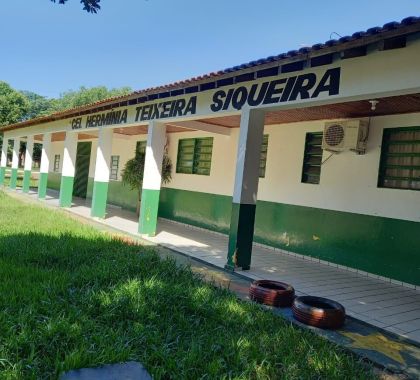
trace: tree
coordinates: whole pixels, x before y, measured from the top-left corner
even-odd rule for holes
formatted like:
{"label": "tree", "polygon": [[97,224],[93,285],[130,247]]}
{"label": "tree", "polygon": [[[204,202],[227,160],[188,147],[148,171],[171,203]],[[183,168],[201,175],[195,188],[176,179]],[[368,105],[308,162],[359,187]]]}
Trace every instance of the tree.
{"label": "tree", "polygon": [[28,91],[20,91],[26,98],[28,102],[28,107],[23,119],[26,120],[41,116],[50,114],[53,110],[52,108],[53,104],[53,100],[47,98],[38,94]]}
{"label": "tree", "polygon": [[[145,151],[140,150],[138,145],[135,151],[135,157],[127,162],[122,172],[122,181],[124,185],[128,185],[132,190],[136,190],[138,195],[137,210],[137,214],[139,214],[140,208],[140,203],[144,172],[145,160]],[[162,164],[162,183],[166,184],[170,182],[172,169],[172,164],[171,160],[165,151]]]}
{"label": "tree", "polygon": [[0,126],[11,124],[21,121],[24,117],[28,110],[29,105],[27,100],[24,95],[19,92],[15,90],[8,84],[6,82],[0,81]]}
{"label": "tree", "polygon": [[[100,8],[101,8],[99,4],[100,2],[100,0],[81,0],[80,3],[84,5],[83,9],[90,13],[95,13],[95,15]],[[68,0],[59,0],[58,3],[61,4],[65,4]],[[56,3],[56,0],[50,0],[55,3]]]}
{"label": "tree", "polygon": [[77,91],[71,90],[67,91],[61,94],[59,98],[52,100],[51,108],[54,112],[73,108],[78,107],[103,100],[109,98],[129,94],[133,90],[129,87],[115,88],[109,89],[104,86],[100,86],[88,88],[82,86]]}

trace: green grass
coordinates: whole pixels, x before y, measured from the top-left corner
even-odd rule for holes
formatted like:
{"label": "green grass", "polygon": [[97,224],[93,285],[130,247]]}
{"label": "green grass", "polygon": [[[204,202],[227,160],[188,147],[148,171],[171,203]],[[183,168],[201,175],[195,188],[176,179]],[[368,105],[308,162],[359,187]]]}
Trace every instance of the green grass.
{"label": "green grass", "polygon": [[[16,187],[22,187],[23,185],[23,171],[19,171],[18,173],[16,185],[18,186]],[[10,182],[10,171],[6,171],[6,173],[4,181],[4,185],[5,187],[9,186]],[[30,187],[33,188],[37,188],[38,186],[38,179],[31,178],[30,181]]]}
{"label": "green grass", "polygon": [[155,379],[321,379],[363,379],[375,377],[367,367],[334,345],[310,332],[297,329],[286,321],[254,304],[240,301],[231,293],[204,282],[187,267],[178,267],[173,260],[161,260],[152,248],[127,245],[108,234],[103,233],[72,219],[57,211],[20,202],[0,191],[0,379],[42,379],[57,378],[61,372],[71,369],[132,360],[142,361]]}

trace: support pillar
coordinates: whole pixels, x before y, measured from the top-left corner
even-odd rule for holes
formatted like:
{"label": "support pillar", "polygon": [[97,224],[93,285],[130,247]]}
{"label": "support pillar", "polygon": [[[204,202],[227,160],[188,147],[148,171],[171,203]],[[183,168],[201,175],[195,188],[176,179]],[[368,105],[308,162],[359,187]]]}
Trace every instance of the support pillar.
{"label": "support pillar", "polygon": [[45,199],[46,195],[47,189],[48,176],[51,158],[51,133],[45,133],[43,136],[41,159],[39,178],[38,185],[38,199]]}
{"label": "support pillar", "polygon": [[240,131],[237,155],[236,169],[232,209],[229,238],[228,254],[226,268],[232,270],[239,267],[246,271],[250,268],[254,230],[256,206],[259,177],[259,167],[264,128],[264,113],[260,111],[244,108],[241,114]]}
{"label": "support pillar", "polygon": [[20,139],[18,138],[14,138],[13,152],[12,159],[11,174],[10,179],[10,183],[9,185],[11,189],[16,189],[17,180],[18,172],[19,157],[20,143]]}
{"label": "support pillar", "polygon": [[33,161],[33,152],[34,140],[34,136],[27,136],[26,148],[25,157],[24,173],[23,184],[23,192],[27,193],[29,192],[30,184],[31,173]]}
{"label": "support pillar", "polygon": [[8,144],[9,140],[3,135],[3,142],[0,159],[0,186],[3,185],[4,185],[5,174],[7,165],[7,154]]}
{"label": "support pillar", "polygon": [[92,217],[105,218],[106,212],[108,187],[110,174],[110,164],[112,149],[113,130],[109,128],[103,128],[99,130],[99,133],[95,168],[94,182],[92,200],[91,215]]}
{"label": "support pillar", "polygon": [[78,134],[73,132],[67,132],[65,140],[62,170],[61,184],[60,189],[60,196],[59,203],[60,207],[71,207],[73,193],[73,189],[75,172],[75,166],[77,150]]}
{"label": "support pillar", "polygon": [[143,181],[141,200],[139,226],[139,233],[153,237],[156,233],[158,212],[159,200],[162,177],[162,165],[164,152],[166,141],[166,126],[150,120],[148,128],[148,133]]}

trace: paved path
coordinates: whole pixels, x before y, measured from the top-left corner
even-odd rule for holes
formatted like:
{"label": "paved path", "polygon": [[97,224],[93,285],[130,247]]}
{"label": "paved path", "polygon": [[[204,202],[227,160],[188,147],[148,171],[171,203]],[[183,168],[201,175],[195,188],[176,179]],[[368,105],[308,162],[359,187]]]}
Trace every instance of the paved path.
{"label": "paved path", "polygon": [[[251,270],[237,272],[253,279],[272,279],[289,283],[294,286],[298,294],[308,294],[331,298],[341,303],[346,307],[347,314],[360,320],[420,343],[420,289],[412,289],[378,278],[368,277],[364,274],[305,258],[300,255],[292,255],[255,244],[253,251]],[[182,253],[218,267],[223,268],[226,261],[227,236],[160,219],[156,237],[144,239]],[[134,213],[114,207],[109,207],[106,219],[99,222],[132,235],[137,235],[138,219]],[[90,201],[74,199],[74,205],[69,210],[78,215],[90,218]],[[45,203],[54,206],[58,206],[58,192],[49,191]],[[36,198],[35,193],[30,193],[31,198]]]}

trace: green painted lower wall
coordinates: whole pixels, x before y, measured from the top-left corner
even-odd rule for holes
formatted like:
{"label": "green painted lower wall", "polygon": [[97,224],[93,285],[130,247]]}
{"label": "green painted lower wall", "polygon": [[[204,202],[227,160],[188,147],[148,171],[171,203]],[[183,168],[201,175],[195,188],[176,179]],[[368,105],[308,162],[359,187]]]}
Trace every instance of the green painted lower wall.
{"label": "green painted lower wall", "polygon": [[212,194],[167,188],[162,188],[160,198],[159,216],[170,219],[204,228],[223,233],[228,234],[230,229],[231,214],[232,208],[232,197]]}
{"label": "green painted lower wall", "polygon": [[153,236],[156,234],[157,222],[159,203],[160,194],[160,190],[143,189],[141,197],[141,204],[139,226],[139,233],[146,235]]}
{"label": "green painted lower wall", "polygon": [[22,191],[26,193],[30,192],[29,191],[30,186],[31,172],[30,170],[25,170],[24,173],[23,182]]}
{"label": "green painted lower wall", "polygon": [[47,186],[50,190],[51,189],[59,191],[60,190],[61,182],[61,174],[59,173],[51,172],[49,173],[48,174],[48,179]]}
{"label": "green painted lower wall", "polygon": [[13,169],[12,167],[11,172],[10,183],[9,185],[11,189],[16,189],[17,182],[18,170],[19,169]]}
{"label": "green painted lower wall", "polygon": [[73,190],[74,181],[74,177],[62,176],[61,179],[60,192],[59,203],[60,207],[71,207],[72,202]]}
{"label": "green painted lower wall", "polygon": [[0,185],[3,185],[4,184],[5,176],[6,168],[4,167],[0,167]]}
{"label": "green painted lower wall", "polygon": [[108,182],[96,182],[95,180],[93,188],[92,204],[91,211],[91,216],[100,218],[104,218],[106,214],[107,199],[108,187]]}
{"label": "green painted lower wall", "polygon": [[[122,184],[122,182],[118,181],[109,181],[108,187],[107,204],[115,205],[132,211],[136,211],[138,194],[135,190],[130,189],[130,187]],[[94,182],[93,178],[89,178],[88,185],[87,194],[87,198],[93,198],[93,192]]]}
{"label": "green painted lower wall", "polygon": [[[420,286],[420,223],[388,218],[378,217],[269,202],[259,201],[257,203],[254,240],[258,242],[343,265]],[[160,197],[159,216],[220,232],[229,233],[230,218],[232,207],[232,197],[166,188],[162,188]]]}

